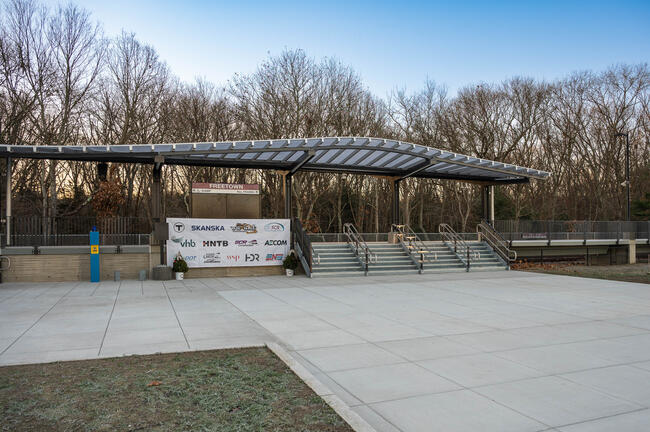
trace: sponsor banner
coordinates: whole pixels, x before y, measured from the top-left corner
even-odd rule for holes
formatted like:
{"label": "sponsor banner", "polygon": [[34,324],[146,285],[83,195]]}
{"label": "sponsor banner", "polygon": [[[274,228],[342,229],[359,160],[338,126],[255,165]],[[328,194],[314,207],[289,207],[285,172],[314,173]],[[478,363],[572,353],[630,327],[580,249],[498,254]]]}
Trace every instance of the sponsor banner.
{"label": "sponsor banner", "polygon": [[286,219],[207,219],[185,218],[167,218],[169,229],[169,240],[167,240],[167,263],[171,266],[178,253],[182,255],[190,268],[208,267],[258,266],[280,265],[289,252],[290,242],[290,221]]}
{"label": "sponsor banner", "polygon": [[259,195],[259,184],[239,184],[217,183],[192,183],[192,193],[207,193],[230,194],[248,194]]}

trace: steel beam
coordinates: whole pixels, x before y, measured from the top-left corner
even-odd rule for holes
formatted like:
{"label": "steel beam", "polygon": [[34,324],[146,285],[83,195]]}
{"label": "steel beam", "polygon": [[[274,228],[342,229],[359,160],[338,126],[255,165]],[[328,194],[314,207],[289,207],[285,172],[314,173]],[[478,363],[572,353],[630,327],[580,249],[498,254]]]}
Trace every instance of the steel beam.
{"label": "steel beam", "polygon": [[11,245],[11,229],[12,207],[12,161],[10,157],[7,157],[6,160],[6,208],[5,206],[6,213],[6,245],[9,246]]}
{"label": "steel beam", "polygon": [[285,219],[291,219],[292,211],[292,173],[288,173],[283,175],[284,197],[284,215]]}
{"label": "steel beam", "polygon": [[398,225],[400,222],[400,179],[395,179],[392,183],[393,198],[392,201],[392,217],[391,223]]}
{"label": "steel beam", "polygon": [[[163,164],[161,163],[154,163],[152,175],[151,192],[151,200],[152,204],[151,208],[152,222],[152,226],[155,231],[156,224],[162,223],[162,198],[161,177]],[[164,241],[160,240],[160,264],[165,266],[165,246]]]}

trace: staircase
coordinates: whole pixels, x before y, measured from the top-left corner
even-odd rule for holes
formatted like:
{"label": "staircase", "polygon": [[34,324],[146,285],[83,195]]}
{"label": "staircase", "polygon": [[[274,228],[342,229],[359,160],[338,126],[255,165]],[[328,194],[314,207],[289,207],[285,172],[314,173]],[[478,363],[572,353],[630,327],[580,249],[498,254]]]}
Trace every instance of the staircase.
{"label": "staircase", "polygon": [[313,256],[312,261],[312,277],[323,276],[347,276],[359,274],[363,275],[363,267],[347,243],[338,243],[314,242],[312,245]]}
{"label": "staircase", "polygon": [[402,273],[408,273],[412,274],[417,272],[417,267],[413,261],[399,244],[393,244],[382,242],[368,243],[369,249],[373,256],[373,260],[369,265],[369,275],[391,274]]}
{"label": "staircase", "polygon": [[[312,277],[349,276],[364,276],[364,268],[347,243],[315,242],[312,245],[313,254]],[[417,274],[419,269],[400,244],[392,244],[384,242],[369,242],[368,247],[372,255],[368,275],[388,275],[404,273],[411,274]],[[431,253],[425,255],[424,273],[438,273],[466,271],[466,265],[453,253],[453,248],[440,241],[425,241],[424,243]],[[502,262],[485,242],[468,241],[472,255],[470,271],[504,270],[505,266]]]}
{"label": "staircase", "polygon": [[[466,271],[466,264],[460,260],[453,251],[453,246],[448,246],[444,242],[438,241],[424,241],[425,244],[435,256],[427,255],[430,262],[425,263],[425,272],[435,272]],[[499,270],[503,270],[506,266],[485,242],[471,241],[467,241],[470,247],[471,264],[470,271]]]}

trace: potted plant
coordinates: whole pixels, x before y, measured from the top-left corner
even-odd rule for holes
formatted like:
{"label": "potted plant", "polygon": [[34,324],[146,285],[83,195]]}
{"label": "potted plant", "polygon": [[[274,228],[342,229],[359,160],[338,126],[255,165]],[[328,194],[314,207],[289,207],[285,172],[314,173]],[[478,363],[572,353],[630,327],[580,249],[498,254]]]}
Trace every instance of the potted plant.
{"label": "potted plant", "polygon": [[187,263],[179,253],[175,258],[173,262],[173,266],[172,269],[175,273],[175,280],[184,280],[184,273],[189,270]]}
{"label": "potted plant", "polygon": [[296,256],[293,251],[283,260],[283,266],[286,272],[287,277],[288,276],[293,276],[295,271],[298,266],[298,260]]}

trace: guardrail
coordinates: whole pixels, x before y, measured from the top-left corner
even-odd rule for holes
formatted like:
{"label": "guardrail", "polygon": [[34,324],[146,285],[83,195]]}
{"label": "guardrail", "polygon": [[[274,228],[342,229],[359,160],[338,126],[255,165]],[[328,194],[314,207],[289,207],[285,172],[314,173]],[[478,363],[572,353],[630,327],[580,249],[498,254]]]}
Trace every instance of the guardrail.
{"label": "guardrail", "polygon": [[[411,259],[418,268],[418,272],[421,274],[424,269],[424,262],[431,262],[431,258],[436,256],[411,228],[409,225],[404,224],[398,225],[393,223],[390,228],[397,233],[399,241],[402,246],[408,254]],[[417,256],[413,256],[414,252]]]}
{"label": "guardrail", "polygon": [[[152,231],[150,219],[142,217],[118,217],[108,218],[86,217],[51,217],[45,218],[38,216],[12,216],[9,220],[10,231],[9,242],[10,246],[71,246],[88,244],[88,234],[94,225],[100,232],[100,240],[102,244],[145,245],[150,244]],[[7,235],[6,231],[7,223],[5,218],[3,226],[4,230],[0,237],[3,246],[7,245]]]}
{"label": "guardrail", "polygon": [[441,223],[439,226],[439,231],[444,238],[444,242],[450,247],[453,245],[453,253],[466,265],[466,271],[469,272],[471,264],[471,257],[472,253],[470,247],[458,233],[449,225],[445,223]]}
{"label": "guardrail", "polygon": [[[341,243],[346,242],[346,237],[344,233],[310,233],[309,235],[311,242],[337,242]],[[387,242],[389,239],[390,233],[369,233],[365,232],[360,234],[366,242]],[[418,237],[424,242],[443,241],[443,236],[438,232],[427,232],[425,233],[417,233]],[[473,241],[477,239],[477,235],[475,231],[468,233],[458,233],[458,235],[466,241]]]}
{"label": "guardrail", "polygon": [[516,261],[517,257],[516,251],[512,250],[508,247],[508,242],[490,225],[486,221],[482,221],[477,227],[477,232],[480,239],[484,240],[503,261],[509,269],[510,265],[510,262]]}
{"label": "guardrail", "polygon": [[550,245],[550,240],[581,240],[586,244],[586,240],[616,240],[617,244],[620,240],[637,239],[642,239],[650,244],[650,221],[595,221],[583,220],[569,221],[547,220],[495,220],[492,227],[506,240],[510,242],[521,240],[546,240]]}
{"label": "guardrail", "polygon": [[309,237],[309,236],[303,228],[299,218],[294,218],[291,225],[291,230],[295,247],[297,247],[298,256],[308,277],[311,277],[311,273],[313,268],[313,251]]}
{"label": "guardrail", "polygon": [[353,250],[356,256],[364,268],[364,275],[368,275],[369,267],[372,257],[372,255],[365,241],[354,225],[350,223],[346,223],[343,227],[343,232],[346,237],[347,243]]}

